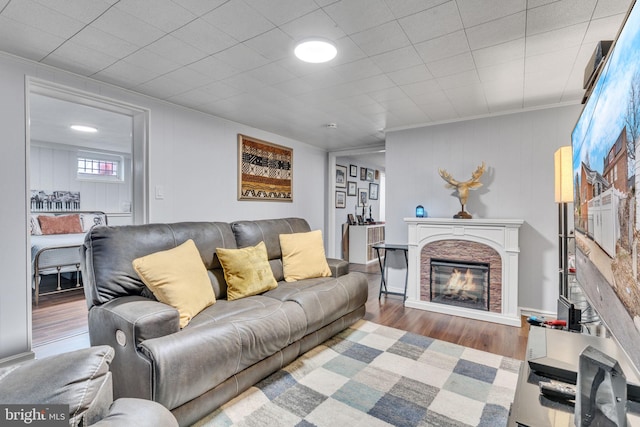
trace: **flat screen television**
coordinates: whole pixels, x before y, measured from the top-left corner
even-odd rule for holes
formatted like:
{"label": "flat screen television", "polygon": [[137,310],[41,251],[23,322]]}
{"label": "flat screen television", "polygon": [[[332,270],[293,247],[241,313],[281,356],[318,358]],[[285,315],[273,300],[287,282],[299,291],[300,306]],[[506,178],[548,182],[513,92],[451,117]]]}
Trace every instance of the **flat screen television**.
{"label": "flat screen television", "polygon": [[640,206],[637,192],[640,188],[640,139],[640,2],[633,2],[610,53],[572,133],[576,256],[576,275],[578,282],[606,326],[629,357],[638,375],[640,370]]}

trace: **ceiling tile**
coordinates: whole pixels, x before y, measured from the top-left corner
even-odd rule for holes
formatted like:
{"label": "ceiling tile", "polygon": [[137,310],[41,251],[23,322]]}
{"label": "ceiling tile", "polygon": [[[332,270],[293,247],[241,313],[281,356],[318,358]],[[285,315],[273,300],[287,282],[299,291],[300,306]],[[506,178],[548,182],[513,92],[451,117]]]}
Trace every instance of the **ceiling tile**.
{"label": "ceiling tile", "polygon": [[71,40],[76,44],[92,50],[96,52],[101,52],[109,56],[119,59],[128,55],[139,49],[136,45],[91,26],[87,26],[74,36]]}
{"label": "ceiling tile", "polygon": [[487,23],[511,15],[525,11],[527,4],[526,0],[496,0],[488,2],[480,0],[474,1],[456,1],[459,9],[461,17],[465,27],[472,27],[477,25]]}
{"label": "ceiling tile", "polygon": [[[275,28],[274,25],[254,9],[249,6],[242,0],[230,0],[221,6],[203,16],[203,19],[210,24],[230,35],[239,41],[244,41]],[[237,17],[242,17],[242,19],[237,19]]]}
{"label": "ceiling tile", "polygon": [[351,62],[368,57],[361,48],[354,43],[352,39],[348,36],[345,36],[335,41],[336,46],[338,51],[336,57],[330,62],[333,66],[349,62]]}
{"label": "ceiling tile", "polygon": [[486,48],[475,50],[472,53],[477,67],[486,67],[524,58],[525,54],[525,39],[521,37],[521,39]]}
{"label": "ceiling tile", "polygon": [[131,88],[154,78],[160,75],[160,73],[156,71],[152,71],[127,62],[123,60],[121,60],[94,75],[93,77],[109,83],[127,88]]}
{"label": "ceiling tile", "polygon": [[371,57],[370,59],[384,72],[392,72],[413,67],[419,65],[425,64],[413,46],[407,47],[395,50]]}
{"label": "ceiling tile", "polygon": [[193,46],[207,54],[214,54],[237,44],[236,40],[227,34],[215,28],[200,18],[171,33],[173,36]]}
{"label": "ceiling tile", "polygon": [[[117,0],[94,0],[90,1],[82,0],[34,0],[43,6],[61,13],[67,16],[87,24],[91,22],[98,17],[113,5],[119,1]],[[4,3],[8,3],[8,1],[0,2],[0,10],[4,7]]]}
{"label": "ceiling tile", "polygon": [[392,21],[376,27],[353,34],[349,37],[368,55],[371,56],[400,48],[409,46],[410,42],[397,21]]}
{"label": "ceiling tile", "polygon": [[587,22],[591,18],[597,0],[562,0],[528,10],[527,17],[527,36],[538,34],[543,32],[555,30],[583,22]]}
{"label": "ceiling tile", "polygon": [[614,15],[609,17],[593,20],[591,21],[587,30],[584,42],[588,43],[601,41],[602,40],[614,40],[618,32],[626,15]]}
{"label": "ceiling tile", "polygon": [[533,56],[552,52],[574,46],[579,46],[584,40],[588,25],[586,22],[575,25],[531,36],[527,38],[526,49],[527,56]]}
{"label": "ceiling tile", "polygon": [[450,0],[384,0],[396,18],[401,18],[440,5],[449,1]]}
{"label": "ceiling tile", "polygon": [[521,12],[498,19],[466,29],[469,46],[474,50],[501,44],[510,41],[525,37],[526,16],[525,12]]}
{"label": "ceiling tile", "polygon": [[357,61],[332,67],[332,69],[346,81],[353,81],[368,77],[374,76],[383,73],[370,58],[365,58]]}
{"label": "ceiling tile", "polygon": [[250,92],[251,91],[260,89],[266,86],[267,84],[251,76],[246,73],[240,73],[227,78],[222,81],[224,83],[234,88],[242,90],[242,93]]}
{"label": "ceiling tile", "polygon": [[229,0],[171,0],[175,3],[195,14],[199,16],[203,15],[220,6]]}
{"label": "ceiling tile", "polygon": [[238,73],[238,70],[228,64],[212,56],[208,56],[200,60],[189,65],[188,68],[192,69],[208,76],[213,80],[221,80]]}
{"label": "ceiling tile", "polygon": [[471,70],[455,74],[450,75],[436,79],[439,85],[444,89],[448,89],[467,86],[477,85],[481,84],[476,70]]}
{"label": "ceiling tile", "polygon": [[181,65],[187,65],[198,61],[206,56],[205,53],[191,45],[171,35],[167,35],[152,43],[145,48],[146,49],[159,55],[169,58],[174,62]]}
{"label": "ceiling tile", "polygon": [[274,29],[250,39],[244,42],[245,45],[260,53],[267,58],[273,61],[282,59],[292,55],[293,47],[293,40],[279,28],[274,28]]}
{"label": "ceiling tile", "polygon": [[522,85],[525,61],[523,57],[510,62],[497,64],[484,67],[480,67],[477,69],[479,77],[483,84],[497,82],[498,85],[502,81],[509,86],[511,81],[516,80]]}
{"label": "ceiling tile", "polygon": [[140,47],[142,47],[162,37],[165,33],[159,29],[137,18],[114,7],[108,10],[90,25],[96,28],[117,37],[122,38]]}
{"label": "ceiling tile", "polygon": [[80,75],[89,76],[106,68],[117,61],[117,58],[108,56],[103,53],[77,44],[70,40],[59,47],[44,59],[42,62],[52,66],[61,68],[65,66]]}
{"label": "ceiling tile", "polygon": [[475,70],[475,64],[472,56],[470,52],[467,52],[462,54],[436,61],[430,62],[426,64],[429,71],[436,77],[442,77],[459,73],[464,71]]}
{"label": "ceiling tile", "polygon": [[397,85],[404,85],[433,79],[433,75],[427,68],[424,64],[388,73],[388,77]]}
{"label": "ceiling tile", "polygon": [[429,80],[421,82],[405,85],[401,87],[404,92],[418,104],[426,102],[423,100],[430,97],[432,93],[442,93],[442,88],[436,80]]}
{"label": "ceiling tile", "polygon": [[626,14],[630,7],[634,2],[634,0],[609,0],[605,1],[598,1],[596,5],[594,13],[592,19],[598,19],[615,15],[626,15]]}
{"label": "ceiling tile", "polygon": [[165,99],[171,97],[189,90],[189,86],[185,81],[181,81],[173,78],[168,75],[162,75],[134,88],[135,90],[150,94],[155,97],[161,99]]}
{"label": "ceiling tile", "polygon": [[261,0],[244,0],[247,4],[256,10],[271,22],[278,26],[284,24],[309,13],[317,9],[318,5],[312,0],[271,0],[267,1]]}
{"label": "ceiling tile", "polygon": [[290,96],[297,96],[302,94],[312,92],[313,88],[309,83],[299,78],[291,80],[275,85],[275,87]]}
{"label": "ceiling tile", "polygon": [[464,31],[459,31],[415,45],[417,52],[425,63],[431,62],[457,55],[470,51],[466,36]]}
{"label": "ceiling tile", "polygon": [[0,50],[29,59],[36,61],[40,60],[63,43],[65,39],[25,25],[9,19],[0,14]]}
{"label": "ceiling tile", "polygon": [[85,23],[67,16],[54,10],[42,6],[42,5],[31,0],[22,0],[8,3],[2,11],[3,16],[12,20],[59,37],[70,37],[84,27]]}
{"label": "ceiling tile", "polygon": [[296,76],[275,63],[270,63],[250,71],[246,72],[246,74],[266,84],[271,85],[277,84],[282,82],[296,78]]}
{"label": "ceiling tile", "polygon": [[195,19],[196,15],[190,12],[186,9],[169,0],[120,0],[114,7],[165,32],[171,32]]}
{"label": "ceiling tile", "polygon": [[465,87],[458,87],[445,89],[445,93],[454,108],[460,117],[469,117],[485,115],[489,113],[489,111],[483,89],[482,85],[473,85]]}
{"label": "ceiling tile", "polygon": [[292,21],[280,26],[281,29],[296,41],[311,37],[323,37],[335,41],[345,36],[344,32],[323,10],[319,9]]}
{"label": "ceiling tile", "polygon": [[129,63],[145,69],[152,70],[159,74],[164,74],[170,71],[172,71],[179,67],[179,64],[165,57],[159,55],[147,49],[141,49],[126,57],[126,61]]}
{"label": "ceiling tile", "polygon": [[394,19],[394,17],[384,0],[341,0],[324,8],[325,12],[348,34],[352,34],[381,25]]}
{"label": "ceiling tile", "polygon": [[450,1],[443,4],[409,16],[399,19],[399,22],[409,38],[414,44],[433,39],[461,30],[463,27],[459,12],[455,1]]}
{"label": "ceiling tile", "polygon": [[216,53],[214,57],[241,71],[245,71],[259,67],[269,62],[268,59],[243,44],[238,44],[223,51]]}

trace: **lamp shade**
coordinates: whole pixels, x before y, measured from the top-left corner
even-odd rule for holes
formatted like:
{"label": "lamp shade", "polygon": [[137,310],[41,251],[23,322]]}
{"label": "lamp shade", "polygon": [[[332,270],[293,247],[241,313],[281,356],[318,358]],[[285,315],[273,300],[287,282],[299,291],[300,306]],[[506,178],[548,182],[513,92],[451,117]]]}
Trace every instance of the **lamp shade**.
{"label": "lamp shade", "polygon": [[572,150],[571,146],[563,146],[556,151],[554,156],[555,176],[555,202],[560,203],[570,203],[574,201],[573,186],[572,157]]}

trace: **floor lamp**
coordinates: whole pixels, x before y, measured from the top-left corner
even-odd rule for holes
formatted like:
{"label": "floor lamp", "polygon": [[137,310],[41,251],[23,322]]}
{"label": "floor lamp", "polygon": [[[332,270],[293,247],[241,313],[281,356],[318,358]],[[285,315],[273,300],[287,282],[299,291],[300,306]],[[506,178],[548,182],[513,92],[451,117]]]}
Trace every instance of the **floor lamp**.
{"label": "floor lamp", "polygon": [[572,150],[571,146],[563,146],[556,151],[554,156],[555,182],[555,201],[558,205],[559,269],[559,294],[566,297],[568,296],[568,237],[569,233],[568,214],[568,203],[574,202],[573,185],[572,160]]}

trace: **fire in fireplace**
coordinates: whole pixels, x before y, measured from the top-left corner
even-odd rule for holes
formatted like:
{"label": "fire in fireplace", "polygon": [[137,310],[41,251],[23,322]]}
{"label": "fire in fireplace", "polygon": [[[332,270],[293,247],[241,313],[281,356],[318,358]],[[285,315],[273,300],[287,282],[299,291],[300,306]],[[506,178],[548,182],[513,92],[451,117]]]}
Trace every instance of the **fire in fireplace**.
{"label": "fire in fireplace", "polygon": [[430,264],[431,271],[430,278],[430,302],[452,305],[480,310],[489,311],[489,264],[485,263],[466,261],[456,261],[437,259],[432,258]]}

